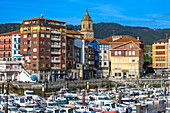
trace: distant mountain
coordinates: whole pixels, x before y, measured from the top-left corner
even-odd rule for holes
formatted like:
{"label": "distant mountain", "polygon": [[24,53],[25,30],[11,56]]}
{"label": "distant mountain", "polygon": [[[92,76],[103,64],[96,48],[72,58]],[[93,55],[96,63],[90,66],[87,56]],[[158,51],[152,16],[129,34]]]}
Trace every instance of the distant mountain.
{"label": "distant mountain", "polygon": [[[139,27],[123,26],[122,25],[115,23],[96,23],[98,24],[93,24],[94,33],[94,37],[97,38],[102,39],[113,35],[114,32],[114,35],[129,35],[134,37],[138,37],[139,36],[142,41],[146,44],[152,44],[153,42],[162,38],[166,38],[166,35],[169,33],[170,36],[170,29],[151,29],[147,27]],[[82,29],[81,28],[81,26],[79,26],[67,25],[67,29],[78,30]]]}
{"label": "distant mountain", "polygon": [[[146,44],[152,44],[153,42],[162,38],[166,38],[166,34],[168,34],[168,32],[170,36],[170,30],[170,29],[151,29],[147,27],[139,27],[123,26],[119,24],[115,23],[96,23],[98,24],[93,24],[94,34],[95,38],[97,38],[102,39],[110,36],[114,34],[115,35],[129,35],[135,37],[139,36],[142,41]],[[20,29],[20,23],[8,23],[4,24],[0,24],[0,33],[4,33]],[[73,26],[75,25],[67,25],[67,29],[74,30],[80,30],[81,28],[81,26],[79,25]]]}
{"label": "distant mountain", "polygon": [[20,29],[20,25],[22,24],[19,23],[8,23],[4,24],[0,24],[0,33],[4,33],[13,31],[18,30]]}

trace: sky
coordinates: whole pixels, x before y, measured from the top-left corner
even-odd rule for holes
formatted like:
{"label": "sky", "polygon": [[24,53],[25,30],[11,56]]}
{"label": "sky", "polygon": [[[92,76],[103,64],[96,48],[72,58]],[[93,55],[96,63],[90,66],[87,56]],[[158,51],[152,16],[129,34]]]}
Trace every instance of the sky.
{"label": "sky", "polygon": [[87,8],[93,21],[93,23],[101,23],[99,22],[108,23],[117,23],[126,26],[144,27],[155,28],[170,28],[170,10],[169,8],[170,0],[0,0],[0,24],[9,23],[22,23],[22,19],[23,20],[36,17],[40,17],[41,13],[43,13],[45,18],[58,20],[67,22],[67,24],[79,25],[81,24],[81,20],[85,14]]}

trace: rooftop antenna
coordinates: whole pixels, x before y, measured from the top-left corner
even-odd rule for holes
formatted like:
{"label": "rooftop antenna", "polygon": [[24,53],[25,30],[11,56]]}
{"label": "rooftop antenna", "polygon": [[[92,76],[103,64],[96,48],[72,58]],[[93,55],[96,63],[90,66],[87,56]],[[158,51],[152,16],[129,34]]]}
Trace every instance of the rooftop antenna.
{"label": "rooftop antenna", "polygon": [[41,13],[41,18],[43,18],[44,14],[45,13]]}

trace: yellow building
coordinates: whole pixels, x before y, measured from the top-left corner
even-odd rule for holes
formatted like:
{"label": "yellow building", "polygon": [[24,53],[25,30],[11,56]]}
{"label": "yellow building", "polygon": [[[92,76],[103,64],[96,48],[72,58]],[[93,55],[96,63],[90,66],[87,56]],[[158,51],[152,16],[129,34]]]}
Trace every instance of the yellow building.
{"label": "yellow building", "polygon": [[157,41],[154,42],[154,44],[152,44],[152,56],[153,54],[152,59],[153,57],[152,61],[153,65],[152,63],[152,67],[156,69],[157,70],[163,70],[168,68],[168,38],[164,39],[161,39]]}
{"label": "yellow building", "polygon": [[[136,78],[141,77],[139,76],[143,74],[144,54],[144,50],[143,46],[144,44],[138,39],[137,41],[137,39],[130,36],[124,35],[125,36],[121,35],[122,36],[118,36],[110,37],[111,38],[111,43],[110,41],[111,47],[110,51],[111,53],[111,73],[114,78]],[[108,38],[106,39],[109,39],[109,36]]]}

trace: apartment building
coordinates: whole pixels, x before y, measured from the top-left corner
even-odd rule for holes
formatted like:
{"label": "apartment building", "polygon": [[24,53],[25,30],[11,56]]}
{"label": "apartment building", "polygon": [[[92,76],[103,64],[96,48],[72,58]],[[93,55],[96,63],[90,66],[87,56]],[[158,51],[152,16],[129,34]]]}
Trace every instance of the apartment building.
{"label": "apartment building", "polygon": [[152,45],[152,66],[155,70],[156,68],[157,73],[159,70],[159,72],[166,71],[164,70],[168,69],[168,38],[164,38],[166,39],[161,39],[157,41],[155,41]]}
{"label": "apartment building", "polygon": [[20,29],[20,35],[21,42],[20,44],[22,48],[20,53],[23,55],[25,63],[24,64],[24,69],[32,75],[36,75],[38,81],[50,81],[54,82],[58,79],[63,79],[65,78],[66,64],[66,22],[59,21],[57,20],[47,19],[43,17],[43,15],[42,14],[40,18],[30,18],[32,19],[23,20],[23,22]]}
{"label": "apartment building", "polygon": [[133,37],[126,35],[121,35],[117,36],[112,36],[107,38],[106,40],[111,40],[110,44],[111,46],[110,50],[111,54],[111,71],[112,77],[117,78],[123,79],[130,78],[134,78],[132,79],[138,78],[143,74],[143,70],[144,54],[144,44],[139,40],[139,36],[137,39]]}
{"label": "apartment building", "polygon": [[3,61],[1,60],[5,61],[9,61],[13,59],[11,59],[12,55],[12,33],[14,32],[10,32],[6,33],[0,34],[0,60]]}
{"label": "apartment building", "polygon": [[106,41],[102,39],[89,39],[90,43],[89,41],[89,48],[95,49],[94,50],[94,63],[95,73],[96,77],[109,77],[110,73],[109,69],[110,65],[110,54],[109,50],[110,46],[109,42]]}

